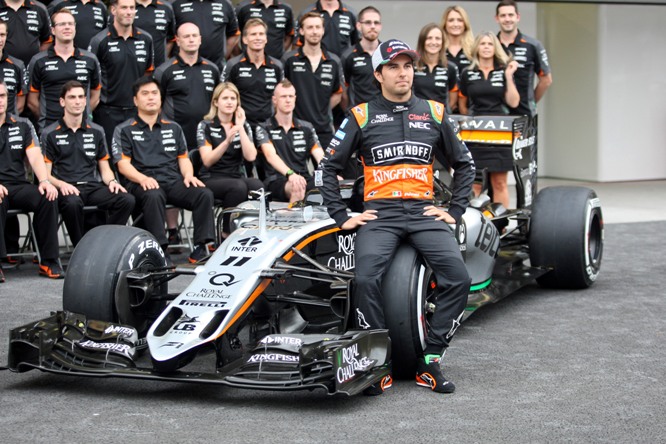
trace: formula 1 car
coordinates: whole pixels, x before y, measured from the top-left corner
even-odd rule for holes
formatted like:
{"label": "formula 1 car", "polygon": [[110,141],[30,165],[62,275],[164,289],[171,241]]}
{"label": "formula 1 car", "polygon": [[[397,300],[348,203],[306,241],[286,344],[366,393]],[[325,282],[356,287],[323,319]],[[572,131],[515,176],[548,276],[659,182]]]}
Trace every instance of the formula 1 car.
{"label": "formula 1 car", "polygon": [[[253,389],[286,390],[323,388],[329,393],[357,394],[391,374],[398,377],[414,377],[416,357],[422,352],[431,317],[437,307],[432,295],[436,284],[427,263],[409,244],[400,245],[383,282],[387,330],[355,330],[352,295],[355,233],[338,229],[315,192],[300,207],[268,202],[262,192],[257,200],[248,201],[229,211],[233,232],[203,264],[169,267],[159,243],[148,232],[132,227],[104,226],[91,230],[81,241],[71,257],[63,291],[63,309],[47,318],[11,330],[8,369],[18,372],[36,369],[59,374],[150,379],[218,384]],[[510,211],[490,202],[487,196],[474,197],[461,222],[453,228],[472,280],[465,318],[484,305],[499,300],[535,280],[545,287],[585,288],[593,284],[599,274],[603,245],[603,224],[600,204],[594,190],[576,187],[549,187],[536,194],[536,156],[534,130],[527,118],[476,118],[461,122],[461,134],[466,140],[505,146],[513,151],[519,208]],[[178,294],[168,293],[169,282],[178,276],[192,276],[190,284]],[[354,184],[342,187],[352,207],[355,201]],[[447,190],[441,186],[436,198],[446,206]]]}

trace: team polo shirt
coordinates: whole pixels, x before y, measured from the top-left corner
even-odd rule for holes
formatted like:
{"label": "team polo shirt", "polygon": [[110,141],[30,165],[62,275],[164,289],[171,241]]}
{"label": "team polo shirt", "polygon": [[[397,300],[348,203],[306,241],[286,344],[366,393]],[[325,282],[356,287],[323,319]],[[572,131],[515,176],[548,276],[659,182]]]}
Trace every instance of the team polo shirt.
{"label": "team polo shirt", "polygon": [[45,161],[52,164],[52,174],[59,179],[71,184],[80,184],[90,182],[101,182],[102,179],[98,167],[98,162],[109,159],[104,132],[101,126],[84,120],[81,127],[75,131],[69,128],[61,118],[44,129],[41,138]]}
{"label": "team polo shirt", "polygon": [[458,70],[458,73],[461,73],[463,69],[469,66],[471,62],[467,57],[462,49],[455,55],[452,55],[448,49],[446,49],[446,57],[449,62],[453,62],[456,66]]}
{"label": "team polo shirt", "polygon": [[26,155],[27,150],[35,148],[39,149],[38,140],[33,126],[28,119],[17,117],[8,113],[4,121],[0,126],[0,183],[4,184],[15,183],[28,183],[25,167]]}
{"label": "team polo shirt", "polygon": [[229,60],[223,72],[223,81],[230,81],[239,89],[242,106],[246,113],[247,118],[252,124],[262,122],[272,115],[272,96],[278,82],[283,79],[283,66],[280,61],[270,56],[265,55],[265,62],[257,68],[249,59],[246,52]]}
{"label": "team polo shirt", "polygon": [[83,84],[87,92],[89,101],[89,91],[101,89],[101,78],[100,64],[96,56],[90,52],[75,48],[73,53],[66,61],[56,54],[53,44],[48,50],[41,52],[34,56],[28,68],[30,79],[30,92],[39,94],[40,113],[39,120],[39,125],[41,129],[62,117],[63,111],[59,101],[62,86],[68,81],[77,80]]}
{"label": "team polo shirt", "polygon": [[164,116],[177,122],[182,128],[189,148],[193,149],[197,148],[196,132],[198,123],[209,110],[214,89],[220,78],[219,68],[210,61],[200,57],[195,64],[191,66],[182,61],[181,56],[176,56],[156,69],[154,76],[161,86],[163,103],[162,112]]}
{"label": "team polo shirt", "polygon": [[91,41],[89,50],[96,55],[101,66],[101,75],[102,83],[101,102],[107,105],[128,108],[134,107],[132,89],[133,83],[140,77],[154,70],[153,57],[153,42],[151,36],[146,32],[133,26],[131,35],[126,40],[119,36],[112,23],[107,29],[95,35]]}
{"label": "team polo shirt", "polygon": [[468,99],[468,107],[470,115],[479,115],[483,114],[498,115],[505,115],[509,114],[509,109],[505,102],[506,82],[504,69],[495,65],[495,69],[490,72],[487,78],[484,78],[484,73],[479,70],[464,69],[461,75],[459,87],[461,91],[458,93]]}
{"label": "team polo shirt", "polygon": [[[275,118],[273,116],[257,128],[255,138],[256,145],[259,146],[264,143],[271,142],[275,148],[277,154],[284,163],[298,174],[306,178],[311,177],[308,167],[308,162],[311,157],[313,150],[320,147],[319,141],[312,125],[308,122],[295,118],[289,131],[285,132],[283,127],[279,125]],[[278,172],[266,161],[265,169],[267,181],[283,176]]]}
{"label": "team polo shirt", "polygon": [[513,54],[513,59],[517,61],[518,67],[514,75],[515,84],[520,96],[520,102],[517,108],[511,110],[511,114],[522,115],[535,116],[537,112],[536,101],[534,94],[534,75],[543,76],[550,74],[551,70],[546,51],[543,46],[538,40],[524,35],[519,31],[513,43],[503,47],[507,52]]}
{"label": "team polo shirt", "polygon": [[88,48],[91,40],[95,35],[106,28],[108,24],[108,11],[106,6],[101,0],[91,0],[86,3],[80,0],[56,0],[48,5],[49,16],[58,11],[64,8],[69,9],[75,17],[76,23],[76,35],[74,41],[75,46],[81,48]]}
{"label": "team polo shirt", "polygon": [[432,71],[425,63],[423,67],[415,67],[414,74],[414,93],[419,97],[429,100],[434,100],[441,103],[447,104],[447,112],[451,112],[448,103],[448,93],[457,91],[458,73],[456,65],[449,61],[446,66],[436,65]]}
{"label": "team polo shirt", "polygon": [[169,58],[166,48],[166,43],[175,41],[175,17],[171,4],[157,0],[154,0],[145,7],[137,1],[136,5],[136,13],[134,25],[150,34],[153,39],[154,53],[154,67],[159,66]]}
{"label": "team polo shirt", "polygon": [[26,96],[28,92],[28,78],[25,66],[21,60],[10,56],[3,52],[0,56],[0,79],[5,82],[8,92],[8,102],[7,111],[13,113],[17,113],[16,104],[16,97]]}
{"label": "team polo shirt", "polygon": [[[311,11],[319,12],[324,20],[324,35],[322,41],[322,45],[329,51],[339,56],[359,41],[358,35],[356,27],[357,19],[355,12],[343,2],[339,1],[339,8],[335,10],[332,16],[322,8],[320,1],[317,2],[306,7],[299,16],[296,22],[300,23],[300,17]],[[302,46],[302,37],[300,42]]]}
{"label": "team polo shirt", "polygon": [[[240,134],[236,134],[228,148],[221,157],[214,165],[207,169],[203,168],[199,175],[204,179],[215,177],[239,178],[242,177],[241,168],[244,162],[240,138]],[[199,123],[197,131],[197,144],[199,148],[207,146],[214,149],[227,138],[225,130],[217,116],[212,121],[208,120],[204,120]],[[253,138],[252,130],[248,122],[245,122],[244,128],[251,141]]]}
{"label": "team polo shirt", "polygon": [[278,59],[282,57],[284,53],[284,39],[288,36],[295,36],[293,11],[290,5],[277,0],[275,0],[267,7],[259,0],[241,2],[237,7],[236,12],[239,28],[242,31],[249,19],[258,18],[264,21],[267,26],[267,44],[265,50],[267,54]]}
{"label": "team polo shirt", "polygon": [[381,90],[374,84],[374,71],[372,68],[372,55],[366,52],[359,42],[346,51],[341,57],[341,61],[345,82],[348,88],[347,92],[349,99],[349,105],[353,106],[358,104],[367,102],[380,95]]}
{"label": "team polo shirt", "polygon": [[234,8],[229,0],[177,0],[172,3],[175,15],[177,27],[184,23],[190,22],[195,24],[199,27],[202,39],[202,44],[199,50],[201,56],[214,62],[218,67],[222,68],[226,61],[226,44],[227,38],[240,34]]}
{"label": "team polo shirt", "polygon": [[0,0],[0,20],[8,22],[8,34],[4,51],[21,60],[27,66],[33,56],[39,52],[40,45],[45,42],[49,42],[53,40],[50,33],[50,22],[46,8],[42,3],[34,0],[25,0],[17,12],[8,5],[5,0]]}
{"label": "team polo shirt", "polygon": [[293,83],[297,94],[296,106],[294,113],[297,118],[311,122],[317,132],[332,132],[332,123],[330,107],[330,99],[333,94],[342,92],[342,84],[344,80],[339,60],[335,55],[325,50],[323,51],[321,60],[315,72],[313,72],[311,63],[302,51],[298,50],[286,54],[284,63],[285,77]]}
{"label": "team polo shirt", "polygon": [[138,116],[126,121],[117,126],[114,132],[112,143],[112,149],[114,164],[123,159],[130,160],[132,165],[140,172],[155,179],[162,185],[170,184],[176,181],[182,180],[178,162],[178,158],[187,158],[187,147],[181,127],[176,123],[160,116],[152,128]]}

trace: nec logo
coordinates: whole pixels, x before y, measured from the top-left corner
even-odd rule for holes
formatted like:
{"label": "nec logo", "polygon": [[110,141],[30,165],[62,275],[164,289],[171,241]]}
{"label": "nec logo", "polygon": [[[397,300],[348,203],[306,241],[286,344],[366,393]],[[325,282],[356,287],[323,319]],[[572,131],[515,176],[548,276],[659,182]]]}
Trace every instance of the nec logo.
{"label": "nec logo", "polygon": [[423,122],[419,121],[413,122],[415,121],[410,121],[409,123],[409,127],[411,128],[420,129],[424,129],[428,130],[431,128],[429,122]]}

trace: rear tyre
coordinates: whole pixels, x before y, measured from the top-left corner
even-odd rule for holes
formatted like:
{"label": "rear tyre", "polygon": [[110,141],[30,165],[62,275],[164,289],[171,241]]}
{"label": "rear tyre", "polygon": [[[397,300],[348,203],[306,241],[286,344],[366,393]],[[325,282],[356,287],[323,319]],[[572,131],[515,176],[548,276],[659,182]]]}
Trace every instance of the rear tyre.
{"label": "rear tyre", "polygon": [[529,238],[530,260],[533,266],[549,268],[552,270],[536,280],[544,287],[555,288],[580,289],[590,287],[597,278],[600,268],[603,250],[603,218],[599,199],[593,190],[583,187],[550,187],[544,189],[538,194],[532,209]]}
{"label": "rear tyre", "polygon": [[[136,269],[149,270],[166,266],[164,254],[157,241],[149,232],[133,227],[110,225],[95,227],[83,237],[75,249],[70,260],[63,288],[63,309],[82,314],[89,318],[110,322],[117,322],[135,327],[140,332],[147,331],[149,320],[144,307],[136,308],[138,301],[131,300],[126,281],[119,278],[121,271]],[[161,293],[166,292],[166,285],[154,291]]]}
{"label": "rear tyre", "polygon": [[384,310],[386,326],[389,330],[391,342],[393,373],[396,378],[406,379],[415,377],[417,358],[422,355],[429,327],[429,321],[433,311],[428,309],[434,302],[436,284],[432,272],[415,249],[408,245],[401,245],[398,249],[385,276],[383,283]]}

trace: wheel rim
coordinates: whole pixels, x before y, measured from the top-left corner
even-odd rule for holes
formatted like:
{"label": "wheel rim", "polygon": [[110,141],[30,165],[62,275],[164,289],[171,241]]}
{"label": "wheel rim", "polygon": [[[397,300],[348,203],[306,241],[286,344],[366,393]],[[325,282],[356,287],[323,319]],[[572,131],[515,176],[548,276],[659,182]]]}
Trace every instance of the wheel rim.
{"label": "wheel rim", "polygon": [[597,268],[601,258],[602,248],[602,224],[599,215],[595,213],[590,222],[590,226],[588,234],[588,250],[587,252],[591,266]]}
{"label": "wheel rim", "polygon": [[419,270],[418,281],[417,309],[418,329],[418,337],[420,341],[421,350],[425,350],[428,333],[430,329],[431,321],[434,312],[436,291],[437,285],[431,270],[422,265]]}

